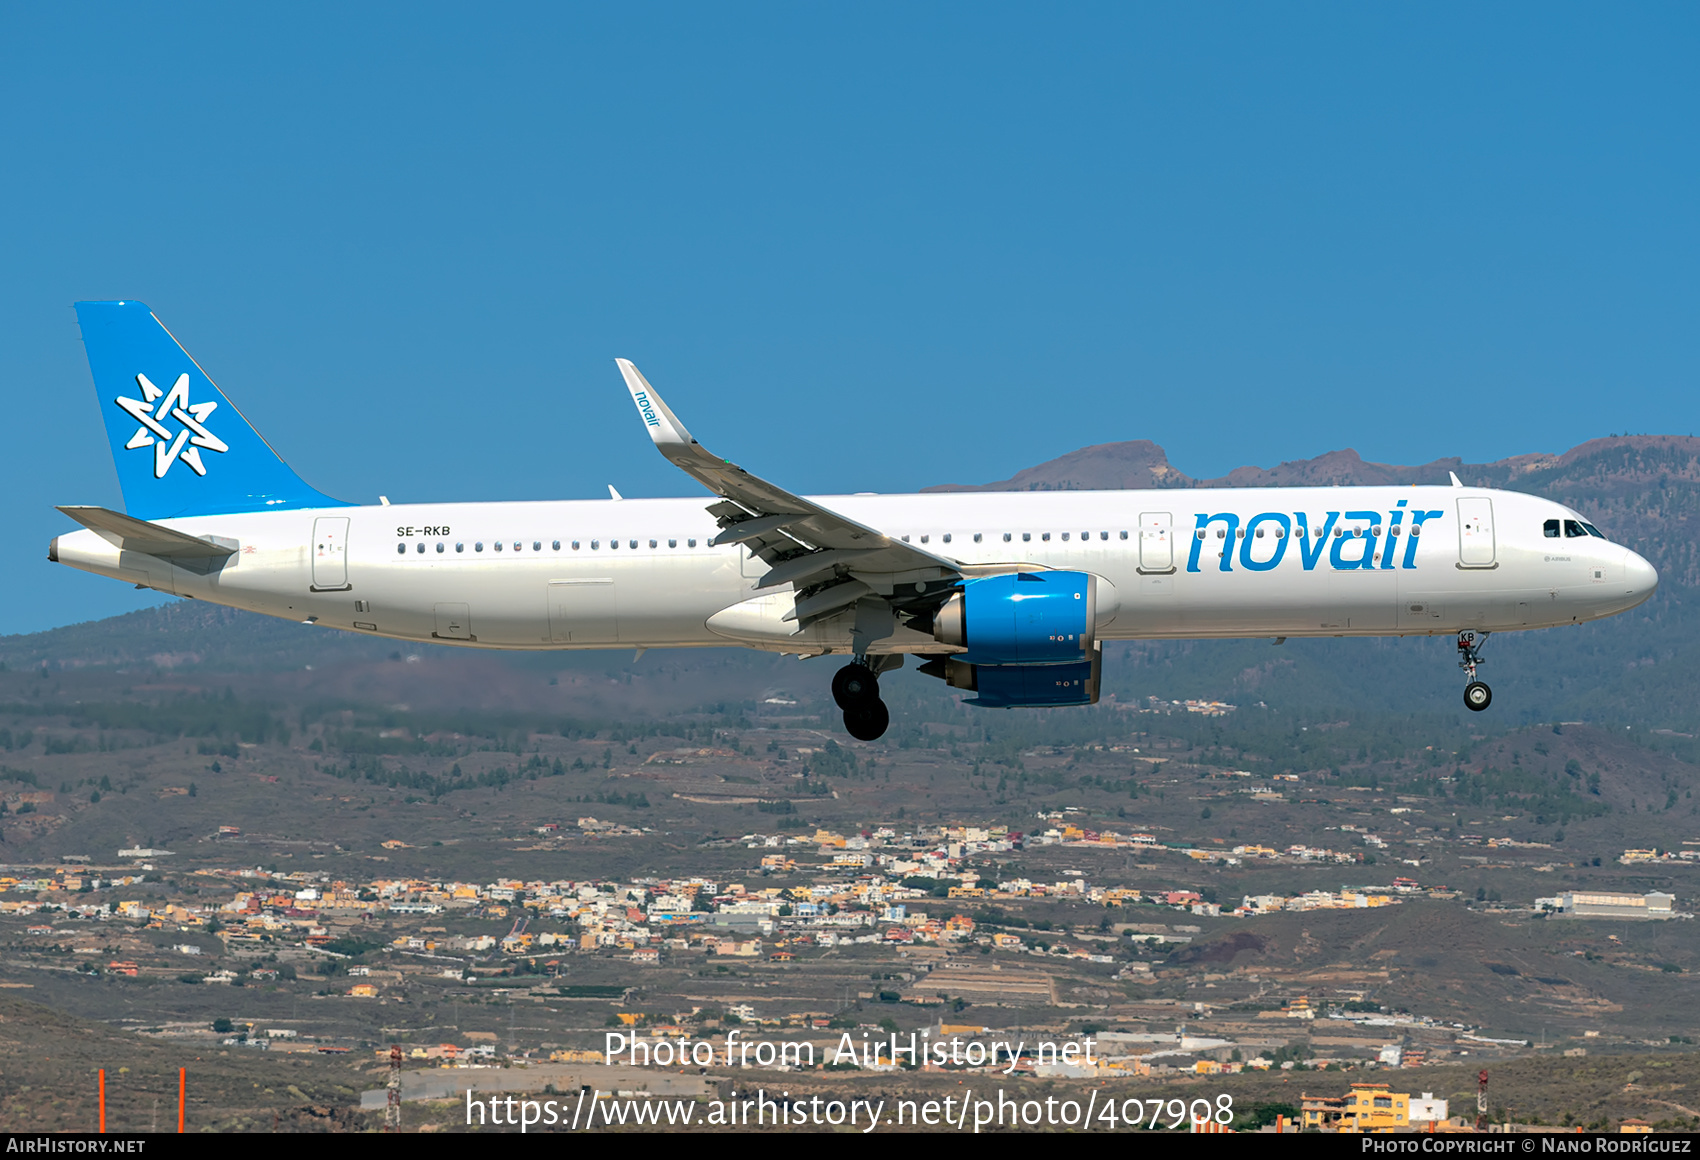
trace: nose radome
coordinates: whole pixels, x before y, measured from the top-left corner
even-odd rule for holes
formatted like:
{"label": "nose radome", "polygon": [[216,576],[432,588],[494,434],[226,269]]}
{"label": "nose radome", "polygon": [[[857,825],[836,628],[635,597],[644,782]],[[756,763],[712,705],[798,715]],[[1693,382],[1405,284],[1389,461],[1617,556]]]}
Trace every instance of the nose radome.
{"label": "nose radome", "polygon": [[1626,553],[1625,566],[1625,577],[1627,590],[1641,602],[1652,596],[1658,585],[1659,579],[1656,569],[1640,555],[1631,551]]}

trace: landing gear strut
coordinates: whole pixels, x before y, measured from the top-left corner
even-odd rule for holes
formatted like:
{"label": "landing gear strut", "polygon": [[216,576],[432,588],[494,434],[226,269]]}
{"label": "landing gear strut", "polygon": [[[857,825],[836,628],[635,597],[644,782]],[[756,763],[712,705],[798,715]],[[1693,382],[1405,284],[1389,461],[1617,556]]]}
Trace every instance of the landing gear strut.
{"label": "landing gear strut", "polygon": [[[840,669],[833,678],[832,691],[835,702],[842,709],[846,731],[857,740],[870,741],[878,739],[888,728],[890,719],[888,710],[880,698],[877,672],[865,656],[857,659]],[[876,658],[876,664],[886,658]]]}
{"label": "landing gear strut", "polygon": [[1477,679],[1477,666],[1483,662],[1480,652],[1488,634],[1467,630],[1458,633],[1457,644],[1460,658],[1459,666],[1465,673],[1468,679],[1463,696],[1466,707],[1477,712],[1487,709],[1491,703],[1492,694],[1489,686]]}

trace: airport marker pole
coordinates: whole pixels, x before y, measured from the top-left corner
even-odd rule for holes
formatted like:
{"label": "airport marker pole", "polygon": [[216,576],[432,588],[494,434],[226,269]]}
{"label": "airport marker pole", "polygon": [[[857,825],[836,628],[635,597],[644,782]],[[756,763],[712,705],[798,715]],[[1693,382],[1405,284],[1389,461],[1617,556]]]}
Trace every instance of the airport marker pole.
{"label": "airport marker pole", "polygon": [[98,1076],[99,1133],[105,1134],[106,1129],[106,1074],[105,1069],[99,1069]]}
{"label": "airport marker pole", "polygon": [[186,1082],[186,1067],[180,1069],[179,1104],[178,1133],[182,1134],[185,1130]]}

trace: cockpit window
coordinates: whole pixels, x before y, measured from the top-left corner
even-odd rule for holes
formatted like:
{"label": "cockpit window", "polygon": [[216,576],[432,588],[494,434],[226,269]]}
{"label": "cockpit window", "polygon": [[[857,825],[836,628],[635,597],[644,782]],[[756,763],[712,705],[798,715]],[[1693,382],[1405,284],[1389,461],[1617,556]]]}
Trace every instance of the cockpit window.
{"label": "cockpit window", "polygon": [[1545,538],[1558,538],[1560,535],[1560,520],[1556,519],[1549,519],[1544,522],[1543,529]]}
{"label": "cockpit window", "polygon": [[1587,534],[1579,520],[1564,520],[1564,529],[1566,538],[1573,538],[1586,537]]}
{"label": "cockpit window", "polygon": [[1602,539],[1606,539],[1602,532],[1590,523],[1583,522],[1582,526],[1589,535]]}

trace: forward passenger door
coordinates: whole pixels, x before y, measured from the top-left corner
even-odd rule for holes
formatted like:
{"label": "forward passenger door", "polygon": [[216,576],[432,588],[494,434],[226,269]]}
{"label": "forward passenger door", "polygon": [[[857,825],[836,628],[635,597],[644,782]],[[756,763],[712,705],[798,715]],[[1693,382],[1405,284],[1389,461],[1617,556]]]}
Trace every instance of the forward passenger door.
{"label": "forward passenger door", "polygon": [[1492,500],[1483,496],[1457,499],[1459,522],[1459,563],[1465,568],[1493,568],[1496,562],[1496,552]]}

